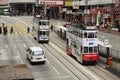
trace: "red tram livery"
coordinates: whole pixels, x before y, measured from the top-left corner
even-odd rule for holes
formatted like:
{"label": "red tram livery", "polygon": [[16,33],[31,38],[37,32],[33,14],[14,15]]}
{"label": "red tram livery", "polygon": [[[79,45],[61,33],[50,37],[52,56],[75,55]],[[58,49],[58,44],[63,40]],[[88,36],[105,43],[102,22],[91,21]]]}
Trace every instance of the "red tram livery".
{"label": "red tram livery", "polygon": [[75,56],[78,61],[83,64],[93,62],[91,63],[95,62],[94,63],[98,62],[99,57],[98,52],[98,36],[97,38],[98,30],[94,28],[96,27],[94,26],[88,26],[84,27],[81,25],[70,23],[71,24],[65,25],[67,26],[66,29],[66,37],[67,41],[66,50],[68,55],[72,55]]}

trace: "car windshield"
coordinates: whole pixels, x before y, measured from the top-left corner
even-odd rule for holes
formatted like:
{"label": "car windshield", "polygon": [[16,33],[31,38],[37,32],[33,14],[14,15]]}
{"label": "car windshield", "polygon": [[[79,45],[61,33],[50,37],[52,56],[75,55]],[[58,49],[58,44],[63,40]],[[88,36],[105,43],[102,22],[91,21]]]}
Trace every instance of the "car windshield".
{"label": "car windshield", "polygon": [[44,53],[44,51],[34,51],[33,54],[35,56],[42,56]]}

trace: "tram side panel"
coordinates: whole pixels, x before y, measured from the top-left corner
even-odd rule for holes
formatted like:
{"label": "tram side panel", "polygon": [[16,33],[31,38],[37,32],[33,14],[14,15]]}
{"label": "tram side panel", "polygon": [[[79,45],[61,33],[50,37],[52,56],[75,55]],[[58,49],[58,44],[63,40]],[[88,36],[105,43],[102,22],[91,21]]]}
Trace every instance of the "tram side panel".
{"label": "tram side panel", "polygon": [[[93,31],[95,30],[91,31],[77,30],[76,28],[72,28],[70,25],[70,30],[68,30],[69,28],[67,30],[67,43],[66,50],[68,55],[72,55],[75,56],[78,61],[82,63],[99,62],[98,61],[98,56],[99,58],[98,53],[98,39],[99,38],[95,37],[95,33],[98,31]],[[93,34],[94,34],[93,38],[85,37],[84,33],[85,35],[87,32],[87,35],[92,33]],[[92,52],[89,51],[92,49]]]}
{"label": "tram side panel", "polygon": [[57,26],[57,34],[62,38],[66,40],[66,28],[63,26]]}

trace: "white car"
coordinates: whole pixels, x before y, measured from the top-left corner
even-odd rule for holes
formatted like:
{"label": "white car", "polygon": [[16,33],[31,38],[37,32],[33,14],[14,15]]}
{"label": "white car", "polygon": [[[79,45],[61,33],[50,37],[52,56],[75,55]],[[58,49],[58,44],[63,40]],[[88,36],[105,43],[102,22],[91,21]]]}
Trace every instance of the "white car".
{"label": "white car", "polygon": [[35,62],[41,62],[45,63],[46,61],[45,51],[42,51],[44,50],[39,47],[31,47],[27,49],[27,53],[26,56],[28,60],[29,60],[31,64]]}

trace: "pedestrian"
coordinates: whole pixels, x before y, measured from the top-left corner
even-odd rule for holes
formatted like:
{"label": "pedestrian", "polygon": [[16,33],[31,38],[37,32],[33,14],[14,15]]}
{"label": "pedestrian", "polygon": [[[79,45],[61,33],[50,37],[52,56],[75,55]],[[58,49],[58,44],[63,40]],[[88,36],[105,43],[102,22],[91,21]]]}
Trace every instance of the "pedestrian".
{"label": "pedestrian", "polygon": [[53,25],[51,25],[51,31],[53,31]]}
{"label": "pedestrian", "polygon": [[32,31],[36,30],[35,29],[34,25],[32,28]]}
{"label": "pedestrian", "polygon": [[6,35],[8,31],[7,29],[7,25],[6,27],[3,27],[3,31],[4,35]]}
{"label": "pedestrian", "polygon": [[30,32],[30,28],[28,26],[27,28],[27,33],[29,33]]}
{"label": "pedestrian", "polygon": [[11,27],[10,32],[10,34],[14,33],[13,28],[14,27]]}
{"label": "pedestrian", "polygon": [[2,34],[2,27],[0,25],[0,34]]}
{"label": "pedestrian", "polygon": [[4,25],[6,24],[2,23],[2,27],[4,27]]}

